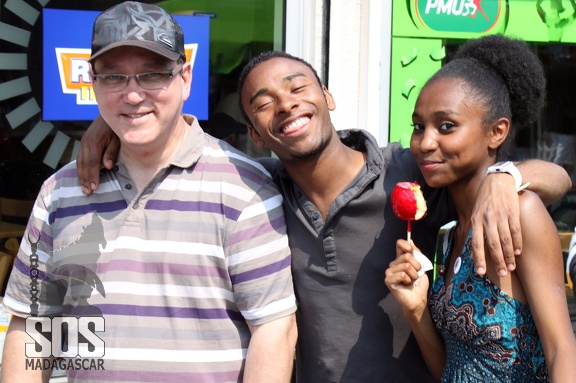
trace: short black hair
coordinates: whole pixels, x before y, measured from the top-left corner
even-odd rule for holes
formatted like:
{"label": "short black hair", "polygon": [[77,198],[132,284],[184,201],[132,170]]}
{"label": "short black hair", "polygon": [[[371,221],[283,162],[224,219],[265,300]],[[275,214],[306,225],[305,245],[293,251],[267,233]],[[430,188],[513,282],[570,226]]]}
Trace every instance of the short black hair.
{"label": "short black hair", "polygon": [[298,57],[292,55],[283,51],[265,51],[248,62],[241,73],[238,82],[238,100],[241,112],[246,122],[250,124],[250,120],[242,105],[242,91],[246,78],[251,72],[256,67],[260,64],[274,58],[284,58],[296,61],[306,65],[313,73],[321,88],[323,84],[317,72],[310,63]]}
{"label": "short black hair", "polygon": [[430,78],[429,83],[437,79],[449,77],[462,79],[467,83],[470,94],[485,105],[486,111],[484,122],[487,126],[499,118],[504,117],[510,119],[510,132],[504,144],[499,148],[497,156],[501,158],[507,154],[507,150],[514,138],[516,132],[529,126],[536,121],[540,114],[544,105],[546,93],[546,81],[542,64],[532,49],[522,40],[497,34],[484,36],[476,39],[469,40],[458,49],[452,60],[444,66],[434,75]]}

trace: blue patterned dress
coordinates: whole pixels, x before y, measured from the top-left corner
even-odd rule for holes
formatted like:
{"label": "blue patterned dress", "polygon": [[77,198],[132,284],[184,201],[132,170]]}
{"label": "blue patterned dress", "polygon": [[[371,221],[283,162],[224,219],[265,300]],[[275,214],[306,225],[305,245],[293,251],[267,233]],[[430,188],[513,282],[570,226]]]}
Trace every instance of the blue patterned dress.
{"label": "blue patterned dress", "polygon": [[[507,295],[486,277],[476,275],[471,254],[471,232],[469,232],[461,257],[461,262],[458,272],[455,272],[449,284],[444,283],[444,265],[432,286],[429,298],[429,306],[435,325],[445,342],[447,358],[441,382],[516,382],[520,383],[539,382],[548,382],[548,373],[541,344],[530,308]],[[448,247],[443,257],[442,264],[447,266],[454,238],[450,238]]]}

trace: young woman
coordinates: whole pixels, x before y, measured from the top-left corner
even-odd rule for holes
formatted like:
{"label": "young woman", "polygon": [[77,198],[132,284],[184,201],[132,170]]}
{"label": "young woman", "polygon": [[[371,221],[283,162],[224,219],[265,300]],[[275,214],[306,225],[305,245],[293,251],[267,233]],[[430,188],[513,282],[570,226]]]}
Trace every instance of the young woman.
{"label": "young woman", "polygon": [[441,270],[428,295],[429,280],[424,274],[415,285],[420,267],[412,254],[417,245],[403,240],[397,241],[397,257],[386,272],[386,284],[400,304],[418,342],[428,367],[436,378],[444,382],[576,382],[576,342],[569,318],[564,286],[562,256],[557,230],[541,201],[531,192],[521,191],[520,204],[523,250],[517,261],[516,271],[500,276],[488,262],[484,277],[477,274],[472,261],[470,220],[479,185],[490,167],[504,156],[504,150],[516,131],[536,120],[543,104],[545,81],[541,65],[529,47],[522,41],[495,35],[468,41],[456,54],[453,60],[439,70],[427,83],[419,95],[413,114],[414,129],[410,146],[428,185],[435,187],[447,187],[454,198],[458,213],[458,223],[449,235],[449,244],[443,257]]}

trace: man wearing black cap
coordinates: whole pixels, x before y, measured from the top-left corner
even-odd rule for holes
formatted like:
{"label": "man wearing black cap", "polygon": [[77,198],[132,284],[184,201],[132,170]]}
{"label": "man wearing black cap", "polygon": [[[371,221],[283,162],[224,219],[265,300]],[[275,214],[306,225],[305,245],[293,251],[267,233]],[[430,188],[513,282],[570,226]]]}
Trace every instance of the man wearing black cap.
{"label": "man wearing black cap", "polygon": [[[183,119],[181,107],[189,95],[192,78],[191,64],[186,62],[182,32],[176,21],[160,7],[128,1],[103,12],[94,23],[91,59],[93,84],[101,115],[121,141],[119,159],[112,169],[102,169],[99,180],[102,189],[88,197],[82,193],[74,162],[65,166],[45,182],[36,201],[3,302],[3,308],[13,315],[6,340],[2,365],[2,382],[40,381],[50,376],[51,368],[34,361],[63,356],[74,363],[65,363],[69,381],[94,382],[289,382],[296,338],[295,303],[290,266],[291,261],[280,195],[262,167],[227,144],[205,134],[194,117]],[[62,304],[54,304],[45,287],[59,278],[69,282],[81,278],[76,271],[83,270],[84,283],[88,274],[102,282],[100,290],[93,292],[88,303],[102,311],[101,327],[82,327],[83,316],[78,318],[78,328],[91,344],[77,342],[78,334],[69,329],[62,345],[58,336],[44,338],[52,343],[47,355],[34,350],[31,332],[40,336],[31,319],[41,322],[48,333],[62,314]],[[69,255],[91,248],[86,241],[99,239],[102,250],[92,274],[82,265],[66,265],[66,259],[58,258],[63,247]],[[102,220],[100,233],[86,234],[94,213]],[[67,270],[65,275],[54,275],[56,270]]]}

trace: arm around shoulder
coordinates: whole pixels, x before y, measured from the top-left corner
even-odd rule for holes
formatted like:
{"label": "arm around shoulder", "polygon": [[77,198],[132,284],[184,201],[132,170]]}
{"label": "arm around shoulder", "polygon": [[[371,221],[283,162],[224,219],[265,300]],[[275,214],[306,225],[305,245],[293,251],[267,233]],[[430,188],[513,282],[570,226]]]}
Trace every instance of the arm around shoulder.
{"label": "arm around shoulder", "polygon": [[484,275],[486,268],[484,243],[486,243],[496,269],[502,275],[515,268],[516,261],[515,256],[523,250],[523,236],[519,222],[519,206],[517,188],[523,184],[527,185],[527,189],[537,194],[544,204],[550,204],[560,199],[571,188],[571,181],[569,176],[563,168],[553,163],[541,160],[528,160],[520,163],[506,167],[511,169],[492,172],[482,181],[475,204],[472,219],[473,236],[472,241],[474,262],[479,274]]}
{"label": "arm around shoulder", "polygon": [[536,193],[545,205],[547,205],[559,200],[571,188],[572,184],[570,177],[564,168],[551,162],[534,159],[515,164],[520,171],[524,183],[530,182],[528,189]]}
{"label": "arm around shoulder", "polygon": [[98,116],[84,133],[81,139],[80,149],[77,156],[77,168],[79,180],[82,187],[83,192],[88,195],[98,188],[99,184],[99,178],[100,166],[102,162],[107,169],[111,169],[118,158],[118,153],[120,149],[120,142],[117,136],[108,125],[101,116]]}

